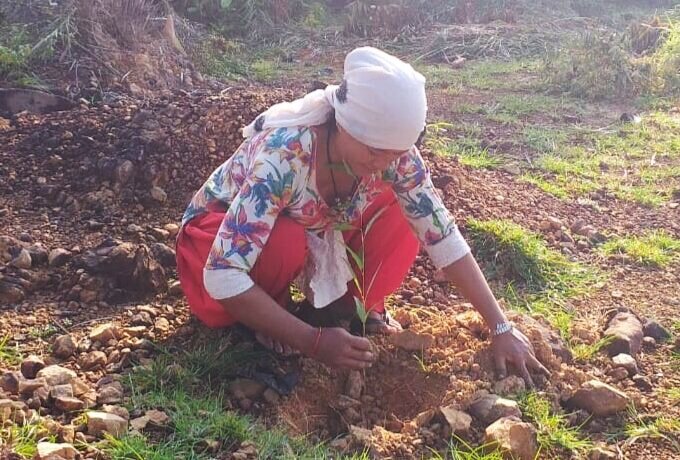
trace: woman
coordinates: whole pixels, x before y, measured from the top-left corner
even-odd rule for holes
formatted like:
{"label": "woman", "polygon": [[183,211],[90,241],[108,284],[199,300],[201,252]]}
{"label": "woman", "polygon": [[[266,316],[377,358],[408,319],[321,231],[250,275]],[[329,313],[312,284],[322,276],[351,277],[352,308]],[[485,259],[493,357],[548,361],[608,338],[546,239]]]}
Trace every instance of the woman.
{"label": "woman", "polygon": [[422,244],[437,268],[473,303],[492,331],[494,356],[500,377],[506,374],[506,363],[512,363],[530,385],[529,367],[544,373],[548,372],[536,359],[528,339],[509,324],[452,218],[433,187],[427,168],[415,145],[425,127],[427,109],[424,77],[403,61],[376,49],[368,47],[353,50],[346,58],[343,84],[315,91],[294,102],[274,105],[243,130],[246,139],[237,152],[214,172],[193,199],[184,216],[177,247],[179,276],[193,313],[210,327],[221,327],[239,322],[255,331],[260,342],[280,352],[298,350],[331,366],[358,369],[370,366],[373,359],[369,341],[338,327],[314,328],[285,309],[290,303],[289,285],[294,281],[302,288],[309,302],[317,309],[339,304],[354,306],[355,298],[362,299],[372,323],[380,323],[382,332],[393,333],[401,328],[385,312],[384,299],[401,285]]}

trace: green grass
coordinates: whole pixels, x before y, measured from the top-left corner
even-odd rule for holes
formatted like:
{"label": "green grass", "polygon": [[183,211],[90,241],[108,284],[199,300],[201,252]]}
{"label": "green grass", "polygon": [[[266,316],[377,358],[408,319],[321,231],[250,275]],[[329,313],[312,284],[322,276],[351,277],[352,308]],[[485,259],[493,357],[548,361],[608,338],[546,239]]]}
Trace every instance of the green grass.
{"label": "green grass", "polygon": [[503,454],[496,448],[490,444],[486,444],[474,447],[465,440],[454,435],[454,439],[450,443],[445,456],[438,452],[433,452],[429,460],[442,460],[446,459],[459,460],[503,460],[504,458]]}
{"label": "green grass", "polygon": [[15,366],[21,363],[22,357],[17,345],[12,347],[9,343],[10,337],[11,336],[7,335],[0,339],[0,364],[4,364],[10,366]]}
{"label": "green grass", "polygon": [[583,453],[592,447],[592,442],[586,439],[582,438],[578,427],[569,427],[564,416],[560,414],[553,413],[550,402],[539,394],[532,392],[523,396],[519,402],[524,416],[530,419],[537,428],[538,432],[538,440],[541,451],[551,453],[550,458],[558,458],[554,456],[561,450],[566,450],[572,453]]}
{"label": "green grass", "polygon": [[517,89],[518,83],[516,78],[507,78],[511,75],[515,77],[519,74],[533,72],[538,69],[538,63],[535,61],[510,61],[482,60],[470,63],[461,69],[455,72],[455,80],[457,84],[463,87],[481,90],[488,90],[508,88]]}
{"label": "green grass", "polygon": [[493,104],[486,106],[485,111],[488,119],[499,123],[512,124],[525,120],[528,116],[538,112],[547,112],[552,109],[556,109],[560,104],[560,100],[548,96],[527,94],[520,95],[510,94],[499,97]]}
{"label": "green grass", "polygon": [[680,388],[671,388],[666,390],[662,392],[662,394],[673,402],[674,406],[680,404]]}
{"label": "green grass", "polygon": [[[545,154],[534,163],[539,170],[532,174],[531,179],[539,186],[538,179],[551,184],[550,188],[543,186],[544,190],[559,197],[584,195],[599,189],[608,190],[620,199],[635,202],[652,207],[663,205],[671,199],[674,191],[680,187],[680,116],[658,112],[645,115],[641,123],[622,125],[613,132],[590,132],[585,134],[580,142],[572,145],[562,142],[559,149],[541,151]],[[533,143],[543,143],[541,138],[534,137]]]}
{"label": "green grass", "polygon": [[544,315],[567,339],[574,314],[568,307],[567,300],[572,297],[586,293],[596,276],[592,269],[568,260],[563,254],[548,247],[539,235],[535,234],[512,222],[505,220],[496,220],[482,221],[471,219],[466,224],[476,256],[481,262],[488,278],[501,294],[512,306]]}
{"label": "green grass", "polygon": [[570,347],[573,357],[575,361],[584,363],[590,361],[599,352],[614,341],[614,336],[606,336],[599,340],[593,344],[572,344]]}
{"label": "green grass", "polygon": [[612,239],[604,243],[601,247],[601,252],[607,255],[626,254],[636,262],[643,265],[658,267],[666,266],[674,260],[680,255],[680,240],[673,237],[665,231],[660,230],[656,230],[640,236],[624,237]]}
{"label": "green grass", "polygon": [[654,418],[643,418],[633,411],[633,420],[627,424],[624,429],[627,444],[632,444],[641,439],[663,439],[672,444],[676,451],[680,452],[680,444],[677,440],[680,433],[680,419],[675,417],[666,416],[662,416]]}
{"label": "green grass", "polygon": [[456,134],[454,125],[444,122],[439,122],[428,125],[428,133],[424,145],[436,155],[447,157],[457,156],[461,164],[474,168],[481,169],[493,169],[502,164],[502,159],[481,147],[479,136],[481,135],[481,128],[476,125],[463,125],[461,134]]}
{"label": "green grass", "polygon": [[523,129],[522,134],[524,144],[538,152],[545,153],[554,152],[566,142],[568,138],[567,133],[561,130],[535,126],[528,126]]}
{"label": "green grass", "polygon": [[569,198],[570,196],[569,192],[562,187],[555,183],[545,179],[535,174],[526,173],[520,176],[520,180],[534,185],[545,192],[550,194],[558,198],[565,200]]}
{"label": "green grass", "polygon": [[15,454],[25,459],[33,459],[37,451],[37,444],[42,441],[49,442],[56,442],[56,437],[48,433],[42,421],[38,418],[34,418],[25,421],[23,424],[13,424],[6,426],[0,430],[0,453],[6,448]]}

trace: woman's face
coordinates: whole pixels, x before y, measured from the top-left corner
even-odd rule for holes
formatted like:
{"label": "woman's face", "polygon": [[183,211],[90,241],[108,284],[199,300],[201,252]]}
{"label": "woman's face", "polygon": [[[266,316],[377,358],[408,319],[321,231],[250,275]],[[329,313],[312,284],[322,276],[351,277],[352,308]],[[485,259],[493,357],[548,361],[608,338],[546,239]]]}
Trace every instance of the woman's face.
{"label": "woman's face", "polygon": [[378,149],[370,147],[353,138],[348,132],[338,125],[336,130],[337,142],[339,149],[337,156],[346,163],[354,175],[359,176],[369,176],[373,174],[385,171],[391,164],[409,150],[398,150]]}

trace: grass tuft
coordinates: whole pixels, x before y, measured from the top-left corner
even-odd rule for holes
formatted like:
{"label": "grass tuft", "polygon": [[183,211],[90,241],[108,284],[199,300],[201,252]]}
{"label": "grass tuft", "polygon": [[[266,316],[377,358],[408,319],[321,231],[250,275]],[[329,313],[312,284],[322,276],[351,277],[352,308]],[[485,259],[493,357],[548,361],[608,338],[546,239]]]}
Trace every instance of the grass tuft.
{"label": "grass tuft", "polygon": [[49,434],[46,429],[42,421],[38,416],[25,421],[23,424],[11,424],[0,430],[0,454],[3,448],[8,448],[13,453],[24,459],[33,459],[37,452],[37,444],[42,441],[49,442],[56,442],[56,436]]}
{"label": "grass tuft", "polygon": [[0,341],[0,363],[10,366],[15,366],[21,363],[22,357],[18,347],[18,345],[12,346],[9,344],[10,336],[6,334]]}
{"label": "grass tuft", "polygon": [[680,443],[675,439],[680,433],[680,419],[675,417],[663,416],[651,419],[643,418],[633,411],[632,415],[635,418],[625,426],[624,433],[627,439],[626,443],[630,445],[641,439],[663,439],[671,443],[678,452],[680,452]]}
{"label": "grass tuft", "polygon": [[568,427],[564,415],[552,413],[551,403],[539,394],[533,392],[525,394],[519,401],[524,415],[532,420],[538,430],[538,441],[542,451],[553,452],[557,449],[565,449],[573,453],[582,453],[592,447],[592,442],[581,437],[578,427]]}
{"label": "grass tuft", "polygon": [[592,344],[574,344],[569,347],[571,351],[574,359],[579,362],[588,362],[598,353],[603,349],[613,342],[614,338],[613,336],[606,336]]}
{"label": "grass tuft", "polygon": [[625,254],[629,256],[639,264],[658,267],[662,267],[667,265],[675,259],[680,253],[680,240],[673,237],[663,230],[656,230],[641,236],[625,237],[613,239],[603,244],[601,250],[605,255],[621,254]]}

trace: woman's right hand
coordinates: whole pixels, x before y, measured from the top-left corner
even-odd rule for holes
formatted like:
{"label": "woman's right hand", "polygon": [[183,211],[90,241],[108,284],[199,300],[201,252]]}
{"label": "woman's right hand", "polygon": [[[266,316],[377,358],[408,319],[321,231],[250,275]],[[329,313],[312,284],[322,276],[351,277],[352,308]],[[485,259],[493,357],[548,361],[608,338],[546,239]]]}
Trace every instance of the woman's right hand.
{"label": "woman's right hand", "polygon": [[331,328],[323,328],[319,340],[318,348],[314,357],[318,360],[331,367],[335,368],[364,369],[371,366],[374,360],[370,342],[367,338],[355,336],[351,334],[345,329],[338,327]]}

